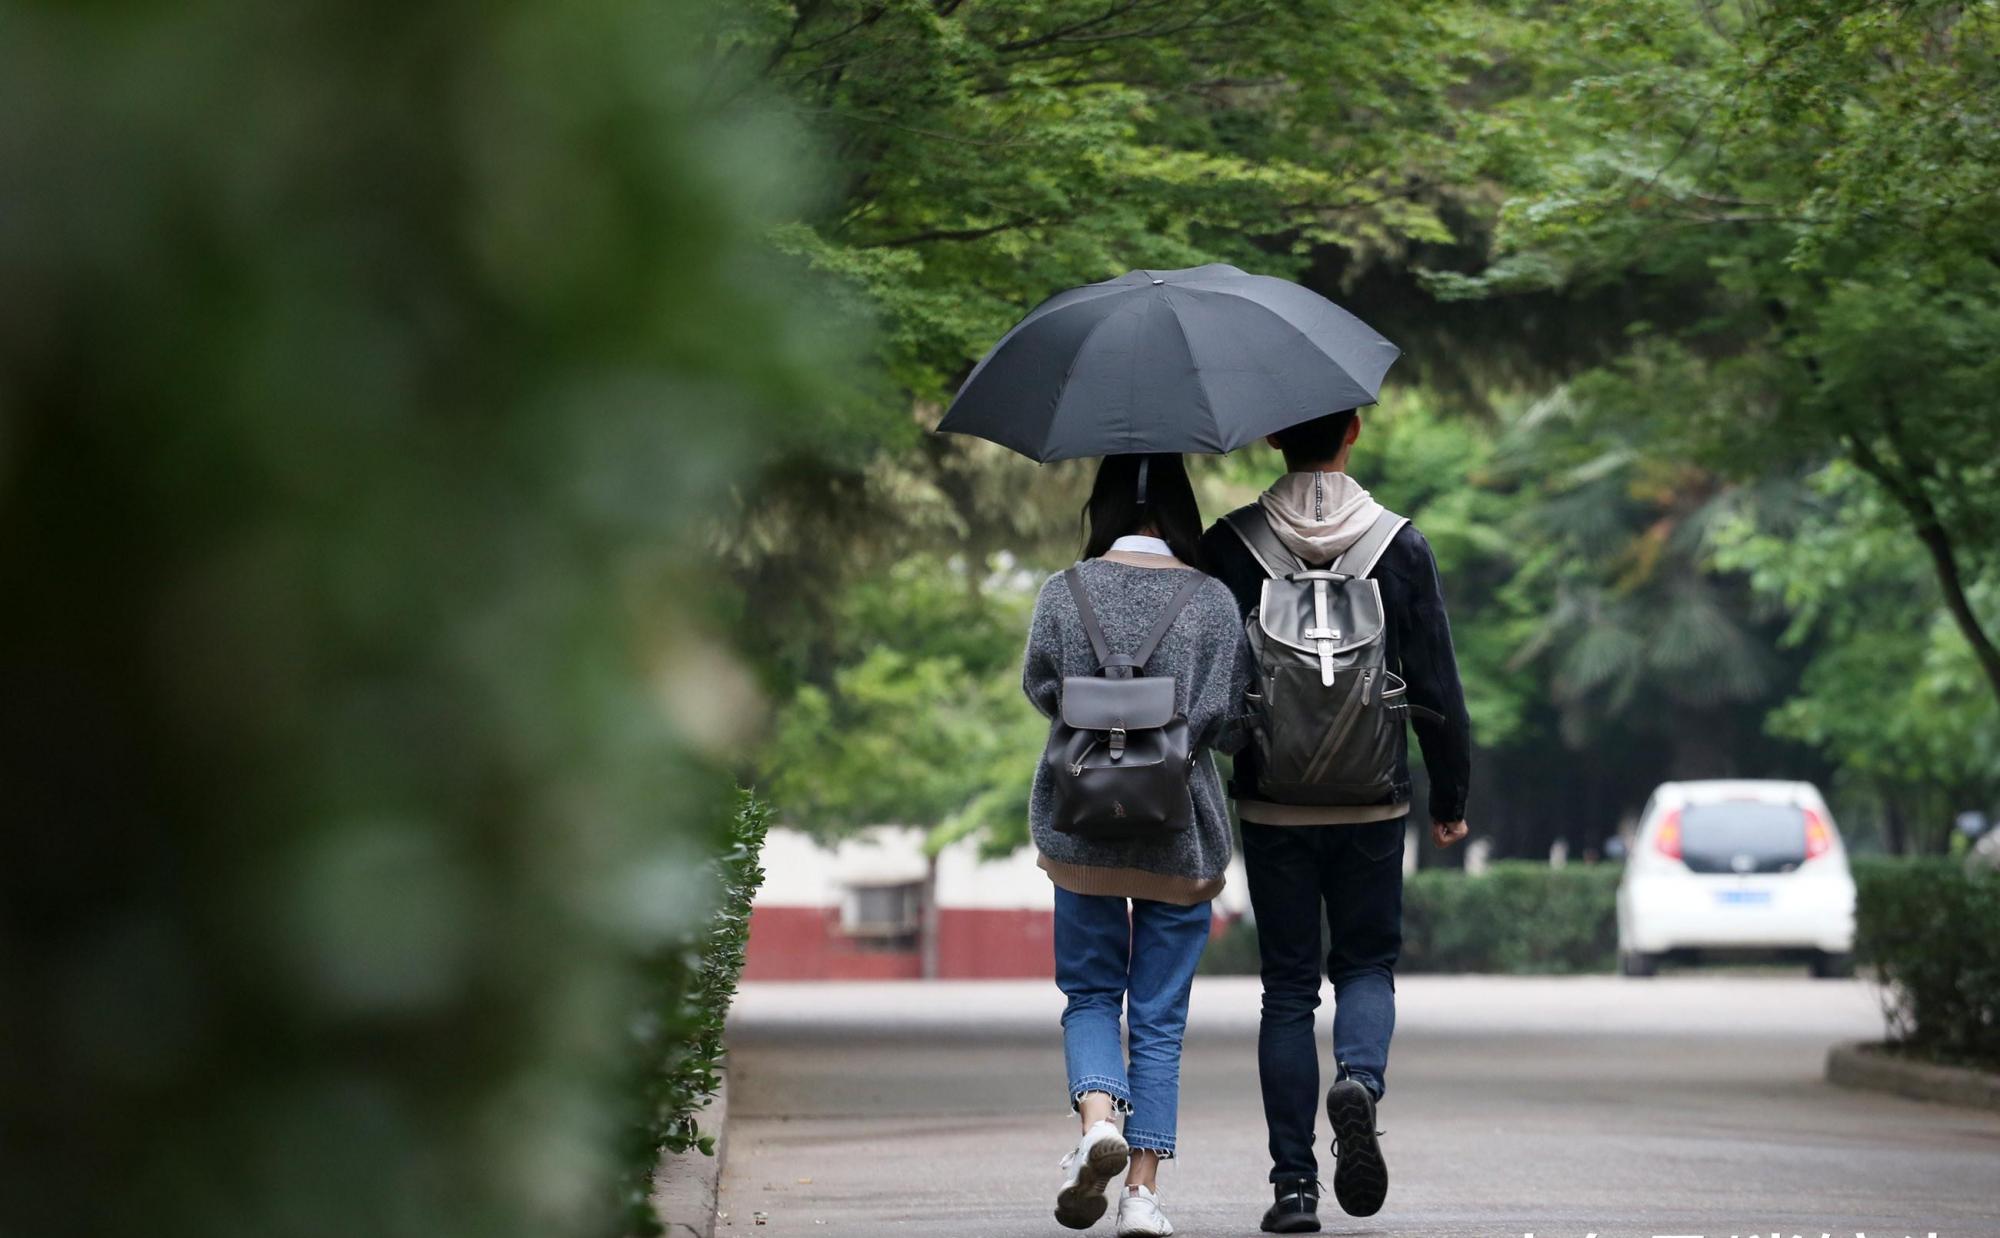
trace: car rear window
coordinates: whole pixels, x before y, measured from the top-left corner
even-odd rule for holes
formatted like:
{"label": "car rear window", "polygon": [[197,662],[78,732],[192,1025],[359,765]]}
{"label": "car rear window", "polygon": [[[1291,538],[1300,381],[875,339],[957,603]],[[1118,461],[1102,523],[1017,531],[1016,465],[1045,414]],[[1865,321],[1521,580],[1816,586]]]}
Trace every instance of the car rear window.
{"label": "car rear window", "polygon": [[1804,862],[1806,850],[1805,815],[1794,805],[1744,801],[1691,804],[1681,811],[1682,857],[1688,868],[1698,872],[1787,872]]}

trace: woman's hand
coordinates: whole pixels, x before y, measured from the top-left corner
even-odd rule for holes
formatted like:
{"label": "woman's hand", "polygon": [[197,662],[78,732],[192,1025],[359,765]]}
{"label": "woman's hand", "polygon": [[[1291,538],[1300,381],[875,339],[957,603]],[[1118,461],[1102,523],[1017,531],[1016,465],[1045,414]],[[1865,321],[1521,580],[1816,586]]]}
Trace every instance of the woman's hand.
{"label": "woman's hand", "polygon": [[1434,821],[1432,827],[1432,840],[1439,849],[1447,849],[1468,836],[1469,827],[1466,821],[1461,819],[1456,821]]}

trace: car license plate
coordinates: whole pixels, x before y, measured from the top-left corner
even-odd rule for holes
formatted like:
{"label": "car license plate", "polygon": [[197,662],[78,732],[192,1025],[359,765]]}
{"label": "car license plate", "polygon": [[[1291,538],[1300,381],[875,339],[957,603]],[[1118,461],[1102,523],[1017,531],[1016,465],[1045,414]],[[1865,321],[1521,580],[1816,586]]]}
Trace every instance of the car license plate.
{"label": "car license plate", "polygon": [[1732,889],[1717,891],[1715,895],[1718,902],[1727,905],[1768,905],[1771,901],[1771,892],[1766,889]]}

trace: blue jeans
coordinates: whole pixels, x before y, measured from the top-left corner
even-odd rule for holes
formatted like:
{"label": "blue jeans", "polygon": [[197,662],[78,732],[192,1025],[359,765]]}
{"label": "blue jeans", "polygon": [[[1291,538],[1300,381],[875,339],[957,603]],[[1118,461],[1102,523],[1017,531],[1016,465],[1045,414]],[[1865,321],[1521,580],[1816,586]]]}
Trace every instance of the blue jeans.
{"label": "blue jeans", "polygon": [[[1054,942],[1057,983],[1068,999],[1062,1019],[1069,1094],[1073,1110],[1084,1092],[1103,1092],[1113,1097],[1115,1109],[1128,1114],[1124,1134],[1129,1146],[1171,1158],[1175,1150],[1181,1048],[1193,975],[1210,933],[1211,904],[1184,905],[1111,896],[1077,894],[1058,887],[1055,891]],[[1121,1013],[1129,1024],[1129,1068],[1120,1033]]]}
{"label": "blue jeans", "polygon": [[1388,1051],[1395,1020],[1393,969],[1401,946],[1402,862],[1407,817],[1384,822],[1318,826],[1273,826],[1242,822],[1243,852],[1260,947],[1263,994],[1258,1050],[1260,1080],[1275,1182],[1319,1176],[1312,1143],[1320,1098],[1314,1012],[1320,1004],[1322,913],[1331,938],[1324,956],[1325,973],[1335,986],[1334,1051],[1339,1077],[1356,1079],[1378,1098],[1384,1093]]}

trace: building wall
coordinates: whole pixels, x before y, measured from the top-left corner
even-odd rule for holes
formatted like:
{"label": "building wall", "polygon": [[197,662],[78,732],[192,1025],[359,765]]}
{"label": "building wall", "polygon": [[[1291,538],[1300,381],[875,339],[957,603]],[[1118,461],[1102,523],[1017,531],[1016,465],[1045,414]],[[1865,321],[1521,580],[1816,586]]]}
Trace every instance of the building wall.
{"label": "building wall", "polygon": [[[838,908],[754,907],[744,976],[745,980],[921,979],[921,949],[915,945],[899,950],[870,949],[841,931]],[[1036,910],[940,909],[938,917],[938,977],[962,979],[1046,978],[1053,977],[1052,914]]]}
{"label": "building wall", "polygon": [[921,979],[921,955],[916,949],[893,951],[870,949],[841,932],[839,908],[753,906],[744,974],[746,980]]}
{"label": "building wall", "polygon": [[976,979],[1053,978],[1052,910],[1030,909],[967,909],[941,908],[938,920],[938,969],[940,978]]}

